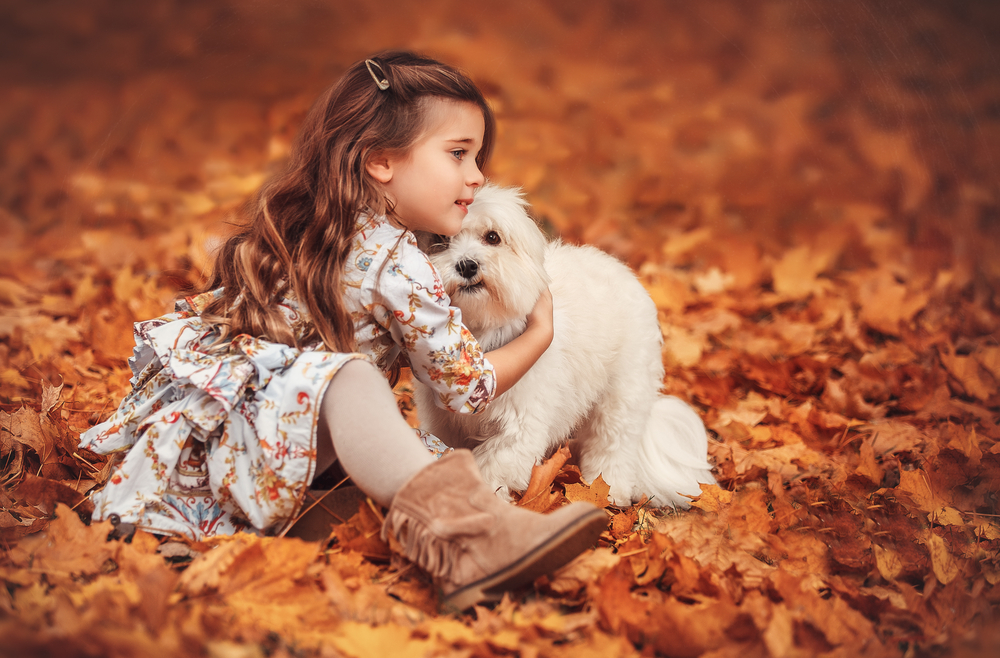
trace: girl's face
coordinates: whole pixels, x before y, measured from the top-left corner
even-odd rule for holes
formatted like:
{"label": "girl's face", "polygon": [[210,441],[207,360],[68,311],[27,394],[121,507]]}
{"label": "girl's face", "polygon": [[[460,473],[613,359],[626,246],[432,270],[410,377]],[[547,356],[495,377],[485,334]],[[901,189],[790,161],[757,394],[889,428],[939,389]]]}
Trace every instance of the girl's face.
{"label": "girl's face", "polygon": [[368,164],[368,172],[381,182],[399,220],[406,228],[450,236],[459,232],[475,191],[485,180],[474,159],[482,146],[485,124],[481,110],[475,104],[438,98],[426,99],[426,129],[407,153],[397,157],[383,155],[374,157]]}

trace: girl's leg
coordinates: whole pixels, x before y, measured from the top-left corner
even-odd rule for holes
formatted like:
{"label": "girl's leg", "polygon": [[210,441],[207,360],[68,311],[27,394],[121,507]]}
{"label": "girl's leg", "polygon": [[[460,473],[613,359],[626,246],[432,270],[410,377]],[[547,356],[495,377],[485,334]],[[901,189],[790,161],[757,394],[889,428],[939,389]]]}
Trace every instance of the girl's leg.
{"label": "girl's leg", "polygon": [[435,460],[400,414],[394,395],[384,376],[370,363],[355,359],[344,365],[330,383],[321,403],[316,472],[321,473],[336,460],[359,488],[380,505],[389,507],[397,491],[418,472]]}
{"label": "girl's leg", "polygon": [[463,609],[485,599],[499,599],[505,591],[532,583],[536,577],[555,570],[594,544],[607,525],[607,514],[588,503],[576,502],[543,516],[501,501],[483,480],[470,450],[457,450],[436,461],[401,417],[391,390],[380,373],[368,363],[357,361],[346,364],[330,384],[322,402],[318,469],[330,465],[335,457],[357,486],[377,502],[389,508],[382,529],[383,539],[392,534],[404,555],[432,574],[444,592],[444,606]]}

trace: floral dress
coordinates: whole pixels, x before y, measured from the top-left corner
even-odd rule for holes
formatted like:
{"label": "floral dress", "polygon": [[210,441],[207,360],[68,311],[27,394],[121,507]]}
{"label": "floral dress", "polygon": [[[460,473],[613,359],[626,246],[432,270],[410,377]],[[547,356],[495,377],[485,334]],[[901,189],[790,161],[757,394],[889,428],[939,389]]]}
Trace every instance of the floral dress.
{"label": "floral dress", "polygon": [[344,300],[355,322],[355,336],[359,351],[367,353],[384,369],[402,354],[408,362],[415,377],[436,392],[438,405],[457,413],[475,413],[485,408],[494,395],[496,388],[495,373],[472,334],[461,322],[461,311],[451,305],[437,271],[417,245],[414,235],[407,230],[394,227],[382,217],[362,219],[345,270]]}
{"label": "floral dress", "polygon": [[[121,520],[154,532],[185,535],[194,539],[244,530],[267,533],[279,532],[297,516],[315,471],[319,403],[328,383],[347,361],[366,358],[386,365],[402,352],[410,363],[415,377],[437,390],[439,403],[459,413],[475,413],[486,405],[495,393],[495,374],[477,342],[462,324],[459,310],[451,308],[436,271],[418,248],[412,235],[381,220],[362,218],[346,268],[345,301],[354,318],[359,353],[335,353],[322,350],[320,344],[300,349],[240,334],[224,345],[213,345],[219,329],[201,320],[200,313],[221,289],[178,301],[174,313],[135,324],[136,347],[129,364],[133,372],[132,388],[112,417],[81,435],[81,446],[99,453],[124,455],[104,488],[92,494],[95,520],[117,514]],[[286,299],[280,307],[294,330],[301,331],[305,321],[294,300]],[[419,435],[435,454],[448,450],[434,436]]]}

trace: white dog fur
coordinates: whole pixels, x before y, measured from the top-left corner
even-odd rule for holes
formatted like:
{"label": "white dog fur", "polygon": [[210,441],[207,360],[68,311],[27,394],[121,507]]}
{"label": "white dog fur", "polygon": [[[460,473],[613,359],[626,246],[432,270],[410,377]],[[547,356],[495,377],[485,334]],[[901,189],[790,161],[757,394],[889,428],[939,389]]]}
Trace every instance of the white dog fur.
{"label": "white dog fur", "polygon": [[[453,447],[470,447],[486,480],[506,499],[510,490],[525,491],[533,467],[569,439],[585,480],[591,482],[600,474],[610,486],[610,501],[624,506],[648,496],[652,505],[688,507],[687,495],[700,494],[699,483],[714,483],[707,457],[707,435],[700,417],[679,398],[659,395],[664,373],[661,357],[662,339],[655,304],[627,266],[596,248],[548,241],[526,212],[527,204],[518,190],[487,184],[478,191],[459,234],[434,246],[425,235],[422,239],[454,305],[461,309],[463,321],[487,351],[501,346],[523,331],[526,316],[547,284],[553,296],[554,338],[549,348],[519,382],[476,415],[456,414],[434,405],[430,390],[417,384],[418,411],[423,428]],[[470,262],[476,264],[476,272],[470,276]]]}

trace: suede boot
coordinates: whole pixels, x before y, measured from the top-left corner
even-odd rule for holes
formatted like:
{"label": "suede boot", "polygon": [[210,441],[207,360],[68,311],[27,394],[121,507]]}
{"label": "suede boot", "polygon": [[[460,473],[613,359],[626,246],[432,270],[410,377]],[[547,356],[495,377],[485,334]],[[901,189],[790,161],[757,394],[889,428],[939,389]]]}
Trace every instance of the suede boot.
{"label": "suede boot", "polygon": [[458,449],[417,473],[395,495],[383,526],[383,540],[390,533],[397,539],[405,555],[432,575],[442,590],[444,607],[463,610],[480,601],[499,599],[505,591],[531,583],[539,576],[554,571],[594,544],[607,525],[607,513],[587,503],[574,503],[545,515],[516,507],[499,499],[483,481],[471,451]]}

